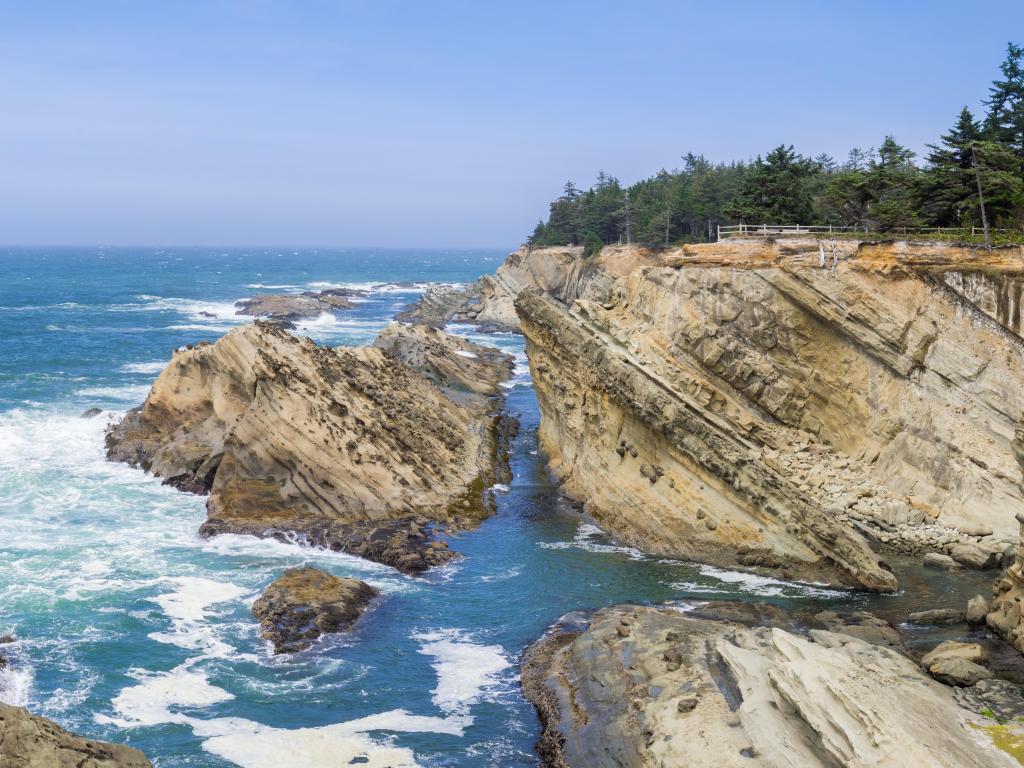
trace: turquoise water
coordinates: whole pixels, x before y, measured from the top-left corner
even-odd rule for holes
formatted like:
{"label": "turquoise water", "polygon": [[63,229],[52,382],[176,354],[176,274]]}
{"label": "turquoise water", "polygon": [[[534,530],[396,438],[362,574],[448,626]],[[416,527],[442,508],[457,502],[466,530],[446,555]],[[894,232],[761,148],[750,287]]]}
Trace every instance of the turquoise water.
{"label": "turquoise water", "polygon": [[[205,500],[170,489],[137,470],[103,461],[102,434],[107,422],[141,401],[173,347],[216,338],[239,323],[232,302],[255,293],[350,285],[371,291],[357,309],[309,322],[298,331],[329,345],[364,343],[429,282],[463,283],[494,270],[505,255],[499,251],[37,249],[0,251],[0,558],[0,634],[11,631],[19,641],[3,650],[14,662],[0,677],[0,700],[23,705],[77,732],[142,748],[158,766],[328,767],[333,766],[532,766],[538,726],[534,712],[518,691],[517,663],[524,648],[563,613],[623,602],[734,598],[810,606],[867,607],[896,615],[910,607],[945,604],[978,590],[970,579],[953,582],[946,574],[913,573],[903,594],[884,598],[854,595],[650,557],[609,541],[558,497],[536,445],[537,410],[517,335],[473,337],[516,353],[520,360],[507,403],[523,425],[512,452],[513,482],[498,494],[498,514],[476,529],[450,539],[464,558],[418,579],[347,556],[240,536],[198,539]],[[307,563],[379,586],[384,596],[353,632],[291,657],[273,657],[259,637],[248,607],[263,588],[286,568]],[[104,409],[103,416],[85,420],[78,415],[90,406]]]}

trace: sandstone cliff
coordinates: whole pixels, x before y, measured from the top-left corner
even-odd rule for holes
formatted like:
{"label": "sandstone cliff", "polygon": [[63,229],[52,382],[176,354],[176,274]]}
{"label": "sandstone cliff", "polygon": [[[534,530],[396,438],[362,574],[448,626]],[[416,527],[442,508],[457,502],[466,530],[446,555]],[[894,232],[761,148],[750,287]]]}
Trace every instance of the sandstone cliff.
{"label": "sandstone cliff", "polygon": [[177,351],[143,404],[107,433],[108,458],[141,467],[185,490],[209,494],[205,534],[236,532],[282,537],[301,533],[314,543],[340,549],[413,572],[451,558],[443,542],[430,541],[429,522],[478,520],[487,513],[490,485],[501,480],[501,387],[512,365],[505,355],[434,330],[393,324],[381,334],[374,347],[329,349],[291,335],[274,324],[258,322],[230,332],[215,343]]}
{"label": "sandstone cliff", "polygon": [[0,703],[0,765],[4,768],[151,768],[151,764],[139,750],[126,746],[87,739],[70,733],[62,729],[50,720],[32,715],[23,709]]}
{"label": "sandstone cliff", "polygon": [[840,631],[811,630],[808,637],[792,633],[787,617],[769,606],[714,608],[685,613],[673,608],[621,606],[600,610],[583,626],[562,626],[531,647],[523,659],[523,687],[541,715],[543,731],[538,748],[548,768],[654,768],[658,766],[762,766],[774,768],[901,768],[905,766],[1011,766],[1019,764],[994,744],[1004,728],[1019,739],[1020,726],[1000,726],[958,705],[951,689],[929,679],[913,662],[895,650],[870,644]]}
{"label": "sandstone cliff", "polygon": [[633,246],[609,246],[596,256],[586,260],[582,258],[582,247],[559,247],[531,248],[525,246],[509,255],[494,275],[485,275],[462,291],[442,285],[431,289],[421,299],[397,316],[400,320],[440,327],[449,322],[466,322],[476,324],[485,330],[501,331],[518,330],[519,322],[514,306],[514,300],[523,289],[536,288],[565,303],[583,297],[603,300],[617,277],[625,276],[638,267],[657,263],[657,259],[647,250]]}
{"label": "sandstone cliff", "polygon": [[522,291],[517,304],[542,413],[541,441],[561,482],[601,524],[620,537],[650,551],[711,562],[776,568],[783,576],[891,590],[895,582],[867,550],[857,532],[866,533],[897,550],[946,553],[974,568],[996,565],[1016,538],[1014,514],[1024,510],[1014,438],[1023,411],[1022,348],[1014,288],[1024,271],[1020,249],[974,250],[938,245],[793,242],[724,242],[662,252],[655,266],[642,266],[613,281],[596,300],[548,291]]}

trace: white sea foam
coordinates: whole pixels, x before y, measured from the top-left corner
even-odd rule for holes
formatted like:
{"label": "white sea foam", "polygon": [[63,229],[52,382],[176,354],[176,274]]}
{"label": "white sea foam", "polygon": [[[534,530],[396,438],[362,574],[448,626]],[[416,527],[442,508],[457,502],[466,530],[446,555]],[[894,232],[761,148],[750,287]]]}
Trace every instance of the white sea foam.
{"label": "white sea foam", "polygon": [[511,666],[500,646],[479,644],[467,638],[461,631],[448,629],[421,633],[415,636],[422,644],[419,652],[434,658],[433,666],[438,680],[432,696],[432,702],[448,715],[466,716],[469,708],[480,701],[487,691],[500,682],[499,675]]}
{"label": "white sea foam", "polygon": [[8,666],[0,671],[0,702],[13,706],[26,707],[29,701],[33,678],[32,668],[24,663]]}
{"label": "white sea foam", "polygon": [[709,565],[701,565],[699,569],[702,575],[713,578],[729,586],[717,589],[713,586],[692,584],[687,582],[675,583],[670,586],[674,588],[697,593],[709,593],[736,590],[762,596],[782,596],[786,594],[797,594],[820,597],[841,597],[845,592],[828,588],[823,585],[790,582],[752,573],[722,569]]}
{"label": "white sea foam", "polygon": [[161,373],[167,365],[167,361],[151,361],[153,362],[136,363],[132,363],[121,366],[120,370],[127,373],[150,374]]}
{"label": "white sea foam", "polygon": [[292,284],[273,284],[251,283],[246,285],[247,288],[258,290],[296,290],[300,288],[300,286]]}
{"label": "white sea foam", "polygon": [[234,648],[218,638],[213,628],[206,623],[209,608],[220,603],[239,600],[248,594],[249,590],[233,584],[215,581],[210,579],[190,576],[172,579],[171,583],[176,587],[173,591],[149,599],[161,607],[172,623],[172,631],[151,633],[149,637],[160,642],[176,645],[183,648],[203,651],[203,656],[227,658],[234,654]]}
{"label": "white sea foam", "polygon": [[85,398],[128,403],[137,403],[143,401],[149,395],[150,385],[105,386],[84,388],[78,391],[79,396]]}
{"label": "white sea foam", "polygon": [[552,542],[540,542],[537,546],[547,549],[578,549],[594,553],[623,554],[634,560],[644,560],[648,557],[639,550],[633,547],[606,543],[595,539],[605,538],[604,532],[594,524],[581,522],[579,525],[572,541]]}
{"label": "white sea foam", "polygon": [[195,708],[205,708],[234,699],[234,695],[209,683],[206,674],[199,670],[191,669],[193,662],[189,661],[167,672],[149,672],[135,667],[127,673],[139,683],[124,689],[111,701],[116,716],[95,715],[96,722],[127,728],[173,723],[190,724],[193,718],[173,710],[180,707]]}

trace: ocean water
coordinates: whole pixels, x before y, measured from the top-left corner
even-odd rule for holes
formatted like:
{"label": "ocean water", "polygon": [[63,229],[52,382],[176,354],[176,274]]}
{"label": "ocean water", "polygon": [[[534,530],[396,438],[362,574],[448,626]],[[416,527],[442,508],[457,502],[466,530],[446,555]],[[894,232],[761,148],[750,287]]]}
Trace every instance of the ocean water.
{"label": "ocean water", "polygon": [[[0,634],[11,632],[18,642],[0,649],[13,663],[0,674],[0,700],[30,708],[81,734],[140,747],[159,766],[241,766],[248,768],[366,766],[535,766],[536,715],[519,690],[517,668],[523,649],[563,613],[616,603],[742,599],[811,607],[868,608],[896,617],[915,607],[945,605],[987,588],[987,580],[909,568],[904,591],[888,598],[859,595],[648,556],[610,540],[558,496],[536,442],[537,409],[518,335],[480,336],[467,327],[450,329],[517,354],[519,362],[507,403],[522,425],[511,456],[514,480],[498,493],[498,513],[477,529],[449,539],[464,558],[417,579],[349,556],[241,536],[199,539],[205,500],[171,489],[138,470],[104,461],[103,430],[121,412],[141,402],[174,347],[218,337],[246,319],[235,316],[233,302],[256,293],[350,286],[369,290],[356,309],[312,320],[297,331],[328,345],[364,344],[429,283],[465,283],[496,268],[505,254],[499,250],[0,249]],[[351,634],[330,638],[297,655],[275,658],[260,638],[248,608],[263,588],[287,567],[305,564],[364,579],[384,594]],[[101,417],[80,418],[91,407],[104,409]]]}

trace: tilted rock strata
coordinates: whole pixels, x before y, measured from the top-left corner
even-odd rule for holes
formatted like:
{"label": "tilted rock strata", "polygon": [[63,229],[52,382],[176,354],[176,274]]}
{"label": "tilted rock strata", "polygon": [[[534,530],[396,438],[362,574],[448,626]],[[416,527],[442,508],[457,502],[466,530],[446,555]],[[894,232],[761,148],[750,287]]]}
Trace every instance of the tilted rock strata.
{"label": "tilted rock strata", "polygon": [[151,764],[142,752],[128,746],[106,743],[84,738],[67,732],[51,721],[41,717],[33,716],[24,709],[0,703],[0,766],[10,768],[151,768]]}
{"label": "tilted rock strata", "polygon": [[[781,476],[786,497],[797,497],[821,519],[871,537],[881,545],[904,552],[942,552],[966,567],[992,567],[1007,559],[1017,537],[1012,513],[1024,510],[1014,436],[1024,408],[1021,338],[939,278],[980,269],[1009,281],[1021,276],[1019,251],[973,255],[939,246],[934,254],[914,244],[861,244],[836,241],[836,250],[801,239],[793,242],[727,242],[664,252],[659,266],[640,267],[614,283],[603,301],[579,299],[570,306],[530,292],[520,293],[519,309],[542,413],[541,440],[568,492],[614,534],[652,551],[716,561],[700,552],[708,544],[735,549],[739,564],[785,567],[793,557],[782,539],[821,539],[815,532],[788,530],[788,516],[767,512],[780,526],[766,526],[749,510],[762,476]],[[724,464],[702,445],[701,432],[677,431],[680,414],[693,413],[733,440],[733,456]],[[736,498],[745,496],[746,518],[736,515]]]}
{"label": "tilted rock strata", "polygon": [[681,370],[659,370],[612,338],[592,318],[593,302],[577,302],[574,315],[538,292],[523,292],[517,301],[541,411],[540,439],[554,472],[570,495],[585,501],[586,510],[617,536],[650,552],[717,564],[779,568],[787,578],[861,587],[878,591],[895,590],[896,580],[856,533],[822,511],[786,474],[755,458],[750,429],[757,422],[735,409],[730,414],[712,386],[704,386]]}
{"label": "tilted rock strata", "polygon": [[493,275],[485,275],[463,290],[440,285],[427,290],[423,298],[398,315],[399,320],[440,327],[449,322],[470,322],[490,331],[515,331],[520,327],[514,304],[515,297],[525,289],[536,288],[562,302],[570,302],[578,297],[604,301],[615,280],[642,266],[657,264],[657,258],[648,250],[634,246],[611,246],[587,260],[582,257],[582,248],[573,246],[532,248],[524,246],[506,259]]}
{"label": "tilted rock strata", "polygon": [[[381,348],[325,348],[289,334],[276,325],[258,322],[230,332],[216,342],[176,352],[143,404],[107,433],[108,458],[143,468],[182,489],[209,494],[205,534],[235,532],[284,538],[299,532],[315,544],[357,553],[413,573],[452,557],[443,543],[429,540],[430,521],[479,519],[489,513],[488,490],[497,476],[500,459],[501,388],[497,384],[510,363],[504,357],[433,330],[429,335],[396,324],[383,333],[379,344],[398,346],[430,341],[434,369],[440,368],[445,348],[450,358],[442,368],[451,386],[440,386]],[[475,382],[489,359],[496,365],[482,393],[467,386],[455,393],[458,378]],[[473,359],[455,353],[474,347]]]}
{"label": "tilted rock strata", "polygon": [[[993,597],[985,621],[988,627],[1024,654],[1024,559],[1019,553],[993,586]],[[1024,546],[1024,514],[1018,513],[1017,518],[1021,528],[1021,544]],[[1019,552],[1024,553],[1024,547]]]}
{"label": "tilted rock strata", "polygon": [[982,729],[991,723],[957,705],[952,690],[929,679],[912,661],[892,649],[872,645],[844,634],[812,629],[808,638],[777,628],[745,626],[734,622],[695,617],[671,608],[621,606],[597,611],[586,628],[553,632],[527,650],[523,665],[523,688],[542,716],[543,733],[538,747],[545,765],[554,768],[689,766],[799,768],[894,768],[911,765],[974,766],[1013,766],[1017,762],[995,747]]}
{"label": "tilted rock strata", "polygon": [[323,634],[337,633],[349,629],[362,614],[371,600],[380,594],[377,589],[357,579],[339,578],[316,568],[306,567],[288,570],[271,584],[252,606],[252,613],[261,622],[261,636],[273,644],[275,653],[290,653],[306,649]]}

